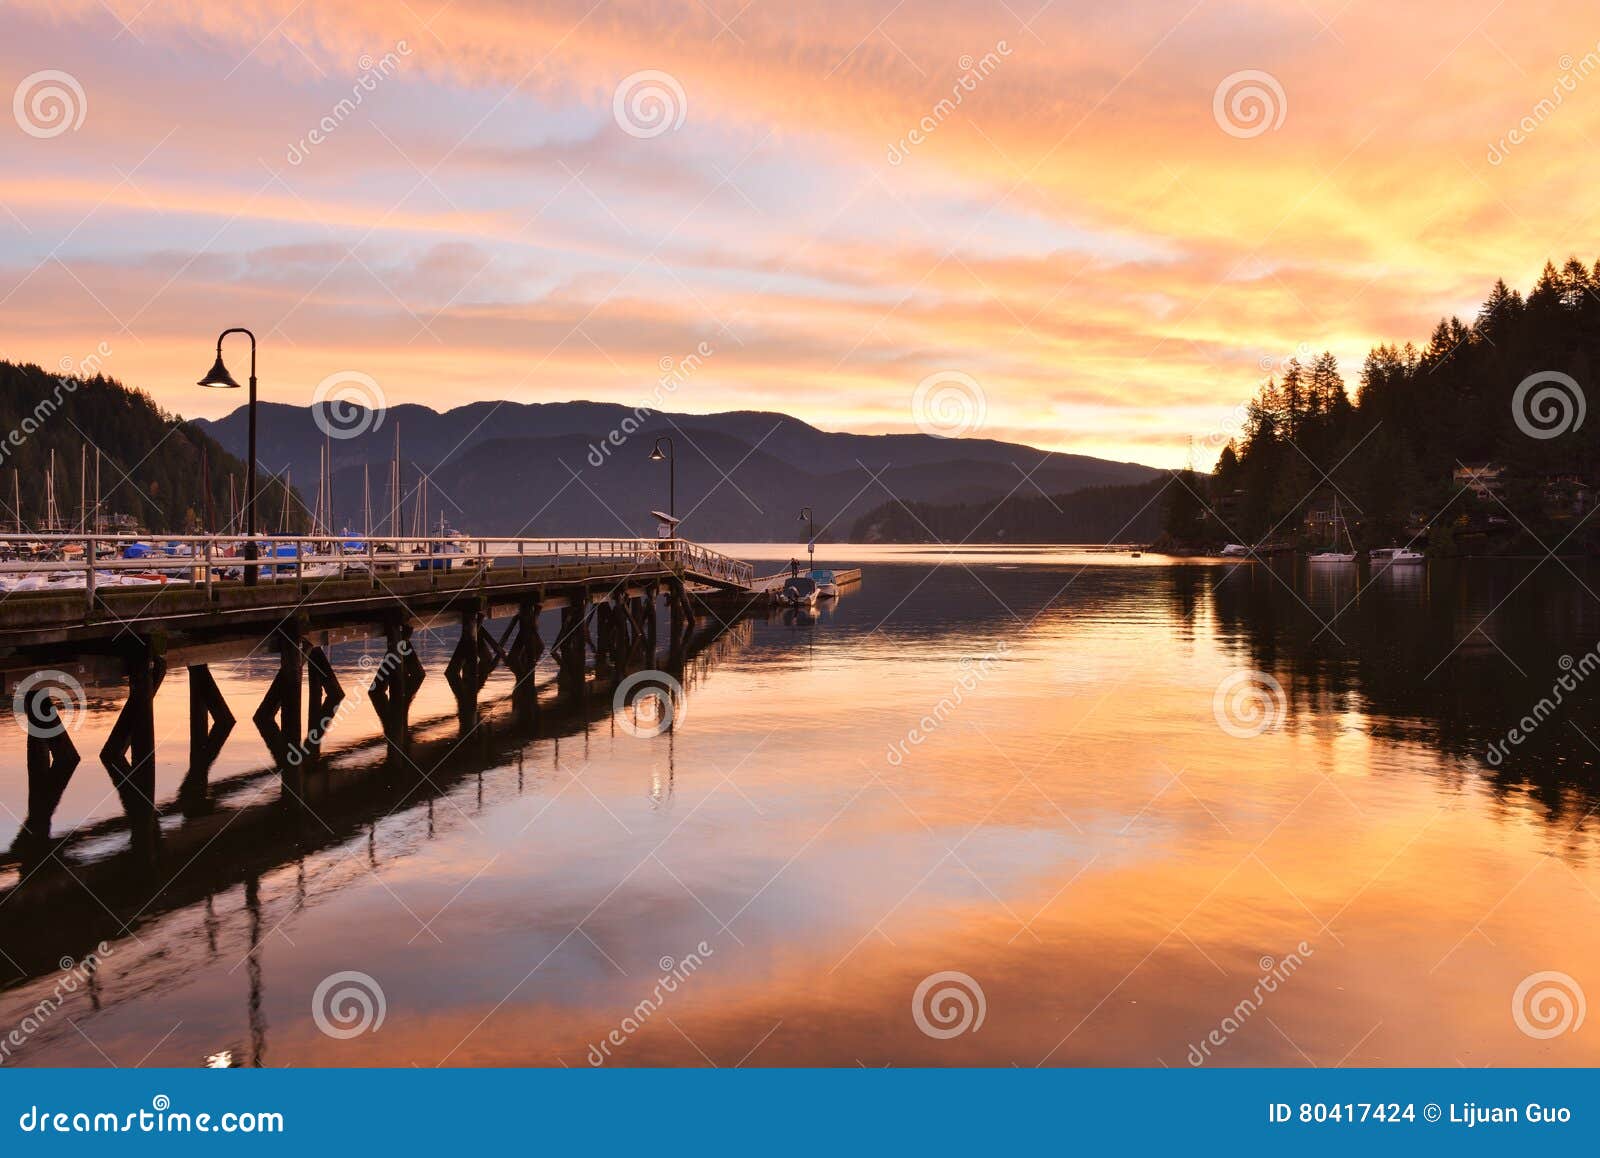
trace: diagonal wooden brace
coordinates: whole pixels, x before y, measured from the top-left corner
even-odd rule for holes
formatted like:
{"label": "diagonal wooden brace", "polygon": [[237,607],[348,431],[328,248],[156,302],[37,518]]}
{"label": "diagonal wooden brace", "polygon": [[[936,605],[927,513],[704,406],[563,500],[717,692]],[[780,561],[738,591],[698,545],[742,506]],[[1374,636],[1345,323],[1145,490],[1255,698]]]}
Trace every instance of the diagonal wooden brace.
{"label": "diagonal wooden brace", "polygon": [[321,745],[338,713],[346,695],[323,648],[319,646],[311,646],[306,653],[306,665],[308,676],[308,727],[305,747],[312,762],[320,760]]}
{"label": "diagonal wooden brace", "polygon": [[205,796],[209,773],[236,721],[207,665],[201,664],[188,667],[190,698],[190,763],[180,791],[180,799],[199,799]]}
{"label": "diagonal wooden brace", "polygon": [[298,629],[292,624],[279,629],[277,640],[279,669],[254,715],[253,720],[281,773],[287,773],[304,762],[306,755],[302,737],[301,692],[303,657]]}
{"label": "diagonal wooden brace", "polygon": [[153,700],[164,678],[167,664],[150,639],[136,638],[125,646],[123,654],[128,680],[128,697],[101,750],[100,757],[111,778],[128,820],[135,847],[152,846],[158,835],[155,795],[155,746]]}
{"label": "diagonal wooden brace", "polygon": [[27,815],[13,843],[13,850],[23,851],[32,845],[48,842],[54,813],[81,758],[67,731],[54,700],[43,687],[23,697],[25,717],[21,722],[27,731],[26,752],[28,787]]}

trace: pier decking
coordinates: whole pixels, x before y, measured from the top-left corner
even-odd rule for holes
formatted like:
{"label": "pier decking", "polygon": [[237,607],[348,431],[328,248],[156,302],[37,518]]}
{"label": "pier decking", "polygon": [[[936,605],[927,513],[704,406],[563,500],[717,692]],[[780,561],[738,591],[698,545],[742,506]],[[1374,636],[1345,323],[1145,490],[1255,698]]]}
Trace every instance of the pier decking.
{"label": "pier decking", "polygon": [[[346,698],[324,648],[344,640],[383,638],[384,656],[365,689],[391,753],[403,756],[409,743],[411,704],[425,676],[412,634],[441,623],[459,627],[459,640],[444,673],[456,700],[462,733],[477,728],[480,693],[493,670],[503,666],[516,677],[511,702],[519,718],[533,721],[543,709],[533,670],[546,655],[555,661],[557,698],[581,701],[633,670],[680,668],[700,615],[728,622],[767,605],[783,576],[756,577],[752,565],[683,539],[455,539],[392,544],[319,536],[262,538],[249,560],[241,536],[161,537],[159,549],[130,537],[73,536],[43,542],[57,556],[71,543],[77,558],[18,561],[15,556],[41,549],[40,536],[0,536],[0,577],[10,586],[0,603],[0,674],[27,737],[28,811],[12,851],[24,860],[52,854],[51,817],[81,758],[63,717],[61,688],[123,685],[126,699],[100,756],[118,792],[136,849],[160,847],[153,697],[173,664],[189,668],[190,749],[181,794],[191,800],[205,798],[208,773],[236,721],[207,665],[261,651],[277,657],[278,672],[252,718],[292,796],[303,799],[306,777],[319,768],[321,739]],[[658,603],[668,611],[665,660],[658,659]],[[539,627],[546,612],[559,616],[548,650]]]}

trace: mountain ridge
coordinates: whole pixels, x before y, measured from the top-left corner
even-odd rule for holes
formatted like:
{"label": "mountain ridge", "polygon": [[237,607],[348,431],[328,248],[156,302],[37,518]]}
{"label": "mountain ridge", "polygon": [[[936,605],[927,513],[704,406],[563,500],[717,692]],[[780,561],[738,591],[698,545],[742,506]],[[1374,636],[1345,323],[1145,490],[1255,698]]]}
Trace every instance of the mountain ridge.
{"label": "mountain ridge", "polygon": [[[398,427],[404,468],[404,528],[414,522],[418,478],[429,476],[429,523],[436,526],[441,509],[449,523],[475,534],[653,534],[656,521],[648,512],[668,505],[668,469],[648,457],[658,437],[670,438],[675,459],[677,507],[687,535],[710,540],[781,540],[793,537],[800,505],[814,507],[819,536],[841,537],[861,514],[886,502],[992,502],[1017,493],[1061,494],[1091,487],[1145,482],[1159,474],[1154,468],[979,438],[945,439],[920,433],[875,435],[825,431],[791,415],[754,409],[695,416],[579,399],[558,403],[473,402],[441,412],[414,402],[379,411],[261,403],[257,453],[264,470],[291,471],[300,492],[313,495],[325,425],[334,432],[359,431],[352,437],[333,438],[335,521],[353,528],[365,523],[363,466],[371,479],[374,523],[385,527],[393,503],[386,486]],[[195,422],[225,447],[243,449],[247,418],[243,407],[219,420]]]}

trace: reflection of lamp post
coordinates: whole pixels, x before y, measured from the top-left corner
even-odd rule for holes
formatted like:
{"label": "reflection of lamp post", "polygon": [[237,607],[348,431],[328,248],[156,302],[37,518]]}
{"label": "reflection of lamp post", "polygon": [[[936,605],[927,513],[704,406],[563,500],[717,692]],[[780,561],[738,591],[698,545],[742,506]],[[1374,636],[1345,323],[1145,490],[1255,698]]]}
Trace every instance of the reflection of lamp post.
{"label": "reflection of lamp post", "polygon": [[814,559],[815,535],[813,513],[811,507],[803,507],[798,517],[800,521],[806,521],[808,525],[808,557],[812,568],[814,569]]}
{"label": "reflection of lamp post", "polygon": [[[661,436],[656,439],[653,449],[649,457],[651,461],[659,461],[666,460],[669,465],[669,497],[668,512],[675,522],[676,518],[675,505],[675,455],[672,441],[669,436]],[[667,452],[663,454],[661,446],[664,441],[667,445]]]}
{"label": "reflection of lamp post", "polygon": [[[252,561],[259,556],[256,540],[256,501],[257,411],[256,338],[250,330],[238,326],[223,331],[218,337],[216,362],[212,368],[197,384],[205,387],[238,389],[240,385],[229,373],[222,359],[222,341],[231,333],[242,333],[249,337],[251,345],[251,368],[248,387],[248,447],[245,514],[247,540],[245,550],[245,558]],[[248,563],[244,569],[244,581],[246,585],[256,585],[258,568]]]}

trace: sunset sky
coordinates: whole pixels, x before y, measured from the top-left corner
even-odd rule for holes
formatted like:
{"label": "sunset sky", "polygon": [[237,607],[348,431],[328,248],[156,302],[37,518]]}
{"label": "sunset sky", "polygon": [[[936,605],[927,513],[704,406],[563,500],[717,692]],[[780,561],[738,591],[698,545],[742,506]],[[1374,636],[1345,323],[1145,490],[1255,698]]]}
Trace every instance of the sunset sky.
{"label": "sunset sky", "polygon": [[[1600,166],[1600,16],[1591,0],[1515,5],[1486,0],[1200,0],[876,0],[767,3],[763,0],[374,0],[370,2],[11,0],[0,15],[0,95],[14,98],[0,122],[0,357],[58,367],[105,347],[104,370],[189,416],[222,414],[239,399],[195,387],[221,327],[249,325],[260,335],[263,397],[306,405],[319,381],[342,370],[371,375],[390,404],[587,398],[638,404],[662,372],[704,343],[713,351],[665,405],[680,410],[781,409],[829,430],[915,431],[917,383],[941,371],[967,375],[984,401],[973,433],[1162,466],[1209,460],[1264,374],[1298,350],[1334,350],[1352,387],[1374,341],[1424,341],[1441,313],[1473,313],[1497,275],[1525,289],[1547,258],[1597,257]],[[624,81],[642,71],[670,105],[664,122],[640,121]],[[1217,98],[1226,79],[1245,72],[1268,106]],[[72,107],[62,112],[29,98],[52,84]]]}

